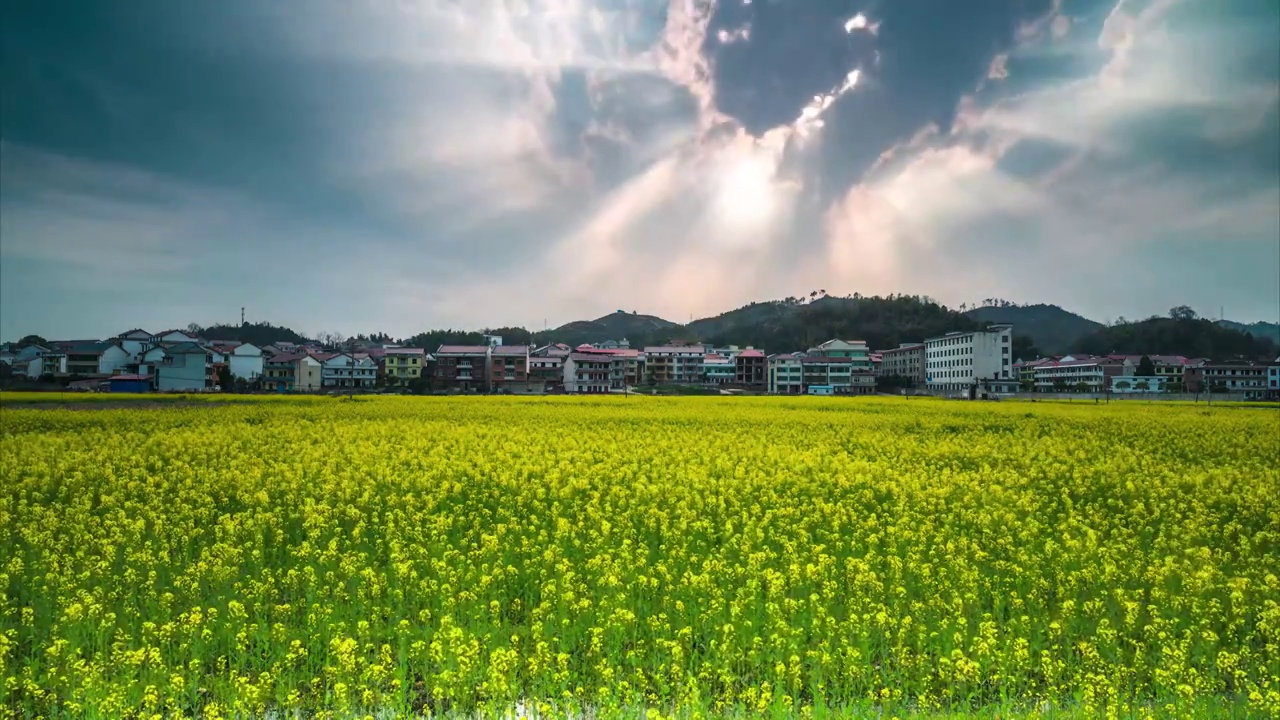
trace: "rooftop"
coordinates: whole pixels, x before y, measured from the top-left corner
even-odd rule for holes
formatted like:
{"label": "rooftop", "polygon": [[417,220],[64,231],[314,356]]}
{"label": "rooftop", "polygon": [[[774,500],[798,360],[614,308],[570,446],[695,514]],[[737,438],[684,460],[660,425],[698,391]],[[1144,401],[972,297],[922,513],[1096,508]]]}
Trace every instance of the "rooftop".
{"label": "rooftop", "polygon": [[530,351],[530,347],[523,345],[515,345],[509,346],[503,345],[494,347],[492,353],[496,356],[527,356]]}
{"label": "rooftop", "polygon": [[490,348],[486,345],[441,345],[436,352],[436,355],[484,355],[488,354]]}

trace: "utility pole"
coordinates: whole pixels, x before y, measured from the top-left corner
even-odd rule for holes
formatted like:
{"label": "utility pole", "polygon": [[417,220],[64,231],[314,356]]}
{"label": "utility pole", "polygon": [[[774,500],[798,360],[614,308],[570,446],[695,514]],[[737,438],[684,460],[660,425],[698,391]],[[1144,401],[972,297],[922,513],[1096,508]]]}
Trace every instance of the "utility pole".
{"label": "utility pole", "polygon": [[245,323],[245,309],[242,305],[240,315],[241,325],[242,327]]}

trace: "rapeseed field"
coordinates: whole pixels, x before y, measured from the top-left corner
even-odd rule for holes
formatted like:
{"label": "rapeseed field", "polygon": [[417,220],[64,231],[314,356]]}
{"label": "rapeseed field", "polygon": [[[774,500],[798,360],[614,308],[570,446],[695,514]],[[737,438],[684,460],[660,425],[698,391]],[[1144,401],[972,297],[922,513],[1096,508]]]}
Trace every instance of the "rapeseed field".
{"label": "rapeseed field", "polygon": [[1280,716],[1280,416],[1275,409],[1133,404],[991,404],[893,399],[606,398],[383,398],[78,410],[0,409],[0,714],[49,718],[456,717],[1091,717]]}

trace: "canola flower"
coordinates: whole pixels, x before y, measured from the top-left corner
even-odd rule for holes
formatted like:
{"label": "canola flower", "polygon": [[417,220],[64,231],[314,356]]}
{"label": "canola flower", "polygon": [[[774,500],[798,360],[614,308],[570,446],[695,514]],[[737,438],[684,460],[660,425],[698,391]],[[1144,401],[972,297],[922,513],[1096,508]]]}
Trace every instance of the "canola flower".
{"label": "canola flower", "polygon": [[1134,405],[974,404],[891,399],[604,398],[389,398],[73,411],[5,408],[0,415],[0,713],[57,718],[318,716],[501,716],[514,708],[541,717],[951,716],[983,712],[1090,717],[1280,716],[1280,416],[1275,409]]}

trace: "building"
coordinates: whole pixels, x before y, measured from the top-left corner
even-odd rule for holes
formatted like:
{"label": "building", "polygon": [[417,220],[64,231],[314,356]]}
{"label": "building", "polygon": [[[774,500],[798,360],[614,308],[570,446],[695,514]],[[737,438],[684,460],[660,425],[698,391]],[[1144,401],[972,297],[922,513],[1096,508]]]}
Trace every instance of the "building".
{"label": "building", "polygon": [[127,374],[121,374],[109,378],[109,390],[113,393],[141,393],[150,392],[152,385],[152,379],[149,375]]}
{"label": "building", "polygon": [[925,343],[901,343],[898,348],[880,351],[881,363],[879,376],[898,378],[908,387],[925,387],[926,381]]}
{"label": "building", "polygon": [[647,346],[644,351],[645,374],[652,383],[659,384],[675,383],[680,384],[694,384],[703,382],[703,366],[706,353],[702,345],[679,345],[677,346]]}
{"label": "building", "polygon": [[465,391],[487,390],[486,375],[492,346],[488,345],[464,346],[460,345],[441,345],[435,353],[436,363],[436,380],[443,387]]}
{"label": "building", "polygon": [[155,370],[157,389],[162,391],[201,390],[212,387],[215,383],[212,354],[208,348],[193,342],[182,342],[163,349],[164,357],[155,364]]}
{"label": "building", "polygon": [[732,385],[736,379],[736,365],[733,359],[717,354],[707,354],[703,360],[703,376],[706,383],[714,385]]}
{"label": "building", "polygon": [[38,355],[30,360],[27,367],[27,376],[33,378],[39,378],[47,375],[56,376],[66,376],[67,372],[67,356],[64,352],[53,349],[39,351]]}
{"label": "building", "polygon": [[625,337],[620,340],[608,340],[591,345],[597,349],[611,350],[630,349],[630,343]]}
{"label": "building", "polygon": [[803,371],[800,353],[771,355],[768,360],[767,391],[772,394],[800,394],[804,393]]}
{"label": "building", "polygon": [[199,343],[200,339],[188,332],[177,330],[167,330],[152,336],[151,341],[158,343]]}
{"label": "building", "polygon": [[866,341],[856,340],[849,341],[837,339],[831,339],[811,349],[805,354],[809,357],[845,358],[852,360],[852,367],[857,371],[873,371],[869,349]]}
{"label": "building", "polygon": [[257,346],[250,343],[240,343],[231,348],[228,354],[228,367],[233,377],[243,380],[252,381],[263,375],[264,369],[264,357],[263,350]]}
{"label": "building", "polygon": [[1236,362],[1232,363],[1206,363],[1185,368],[1183,382],[1186,392],[1205,392],[1239,394],[1248,400],[1263,399],[1267,396],[1269,365],[1247,362]]}
{"label": "building", "polygon": [[316,355],[311,357],[321,361],[321,386],[325,388],[373,388],[377,380],[377,364],[366,353],[338,353],[325,355]]}
{"label": "building", "polygon": [[1060,359],[1037,365],[1033,372],[1034,387],[1037,392],[1086,392],[1095,393],[1104,392],[1111,388],[1114,378],[1125,377],[1125,367],[1123,361],[1107,357],[1075,356],[1065,356]]}
{"label": "building", "polygon": [[1268,399],[1276,400],[1280,398],[1280,356],[1267,366],[1267,391]]}
{"label": "building", "polygon": [[386,348],[382,358],[382,371],[387,385],[406,385],[421,378],[426,360],[426,351],[422,348]]}
{"label": "building", "polygon": [[865,359],[845,356],[805,356],[800,359],[804,388],[807,393],[813,387],[831,387],[831,393],[822,392],[816,394],[871,394],[875,392],[875,377],[868,367]]}
{"label": "building", "polygon": [[108,341],[75,346],[66,351],[67,363],[67,373],[71,375],[109,375],[127,367],[132,360],[132,356],[117,341]]}
{"label": "building", "polygon": [[263,381],[267,388],[282,392],[296,392],[316,391],[323,387],[323,362],[308,353],[281,353],[265,359]]}
{"label": "building", "polygon": [[114,338],[130,356],[132,362],[138,362],[143,352],[153,344],[152,335],[147,331],[140,329],[134,329],[118,335]]}
{"label": "building", "polygon": [[529,361],[529,385],[531,390],[541,392],[551,392],[562,390],[564,386],[564,372],[563,368],[566,355],[530,356]]}
{"label": "building", "polygon": [[523,345],[501,345],[492,348],[490,354],[489,376],[491,380],[491,389],[521,392],[529,391],[529,377],[530,347]]}
{"label": "building", "polygon": [[1138,394],[1167,392],[1171,383],[1166,376],[1138,376],[1123,375],[1110,377],[1110,392],[1121,394]]}
{"label": "building", "polygon": [[744,387],[762,389],[766,386],[768,367],[767,359],[764,353],[760,350],[749,347],[734,357],[735,369],[735,384]]}
{"label": "building", "polygon": [[1015,379],[1012,373],[1012,324],[994,324],[982,330],[965,332],[953,332],[925,340],[926,387],[931,391],[950,393],[969,391],[976,387],[979,379],[1004,380]]}
{"label": "building", "polygon": [[613,356],[601,353],[572,352],[563,359],[563,386],[566,393],[580,394],[585,393],[606,393],[610,391],[615,360]]}

